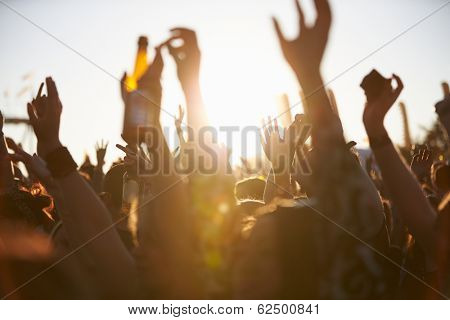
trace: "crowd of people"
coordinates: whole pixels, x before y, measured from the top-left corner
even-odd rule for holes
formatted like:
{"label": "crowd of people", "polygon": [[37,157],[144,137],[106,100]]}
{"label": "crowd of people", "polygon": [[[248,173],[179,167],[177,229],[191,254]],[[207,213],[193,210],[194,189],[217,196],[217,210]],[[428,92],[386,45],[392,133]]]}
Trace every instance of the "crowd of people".
{"label": "crowd of people", "polygon": [[[199,83],[201,55],[195,32],[184,28],[173,29],[171,38],[156,47],[154,60],[137,82],[137,91],[130,91],[124,75],[120,88],[126,111],[139,93],[148,103],[144,105],[152,120],[144,135],[123,129],[124,146],[118,145],[125,155],[105,171],[105,155],[108,145],[102,141],[96,147],[96,165],[87,160],[79,167],[59,138],[61,114],[64,110],[55,82],[51,77],[46,78],[35,98],[27,104],[29,120],[37,139],[37,154],[29,154],[3,131],[3,115],[0,121],[0,297],[12,299],[445,299],[450,296],[450,166],[449,162],[450,96],[448,85],[443,84],[444,96],[435,106],[443,140],[441,144],[394,147],[383,120],[402,92],[403,82],[398,74],[386,79],[374,70],[361,83],[367,98],[362,119],[369,141],[371,154],[363,159],[345,138],[339,115],[323,81],[321,67],[332,21],[332,13],[327,0],[314,0],[318,17],[312,25],[306,24],[300,4],[295,0],[300,32],[294,39],[286,39],[277,20],[272,20],[283,55],[293,72],[304,95],[304,114],[297,114],[289,128],[281,129],[276,118],[264,122],[261,135],[266,165],[255,168],[248,158],[239,169],[230,165],[230,151],[201,133],[209,125]],[[179,139],[177,150],[170,150],[160,123],[162,88],[160,79],[164,64],[160,50],[167,50],[176,63],[178,78],[185,97],[186,122],[183,108],[174,123]],[[213,173],[194,163],[210,154]]]}

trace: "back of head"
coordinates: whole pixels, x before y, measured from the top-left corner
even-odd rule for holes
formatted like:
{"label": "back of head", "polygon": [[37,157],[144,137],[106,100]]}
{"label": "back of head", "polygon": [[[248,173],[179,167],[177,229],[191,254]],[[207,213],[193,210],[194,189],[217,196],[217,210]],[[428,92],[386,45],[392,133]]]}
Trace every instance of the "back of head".
{"label": "back of head", "polygon": [[433,183],[440,193],[445,193],[449,191],[450,191],[450,166],[446,164],[443,164],[436,167],[433,173]]}
{"label": "back of head", "polygon": [[112,167],[106,174],[104,178],[103,187],[103,191],[109,194],[110,199],[112,205],[116,208],[120,208],[122,204],[123,182],[123,177],[126,171],[126,166],[123,164],[117,164]]}
{"label": "back of head", "polygon": [[235,196],[238,201],[251,200],[262,200],[264,195],[265,183],[263,179],[256,177],[245,179],[236,183],[235,188]]}
{"label": "back of head", "polygon": [[[388,291],[386,285],[382,280],[387,271],[381,259],[372,257],[370,248],[323,217],[312,204],[297,202],[293,207],[279,206],[272,212],[259,217],[251,232],[245,247],[245,253],[238,264],[236,282],[238,290],[236,294],[238,298],[249,299],[371,299],[384,297]],[[271,208],[272,204],[266,207]]]}

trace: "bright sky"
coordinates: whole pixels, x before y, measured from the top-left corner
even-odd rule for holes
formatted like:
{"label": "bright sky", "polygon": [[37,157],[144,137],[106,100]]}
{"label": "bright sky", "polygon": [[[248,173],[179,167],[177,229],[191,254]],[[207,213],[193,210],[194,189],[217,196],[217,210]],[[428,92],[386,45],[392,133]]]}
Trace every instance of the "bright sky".
{"label": "bright sky", "polygon": [[[298,87],[281,54],[270,19],[272,15],[279,17],[286,34],[291,37],[297,33],[296,16],[292,0],[170,0],[150,1],[78,0],[74,1],[42,0],[38,1],[0,0],[0,107],[7,116],[26,116],[25,105],[46,75],[52,75],[57,84],[64,107],[62,119],[61,139],[73,153],[77,161],[81,161],[85,152],[94,155],[94,143],[102,138],[111,142],[106,158],[111,161],[121,154],[114,146],[120,139],[123,111],[118,81],[124,70],[131,71],[136,51],[136,42],[139,35],[148,35],[151,46],[167,39],[171,27],[184,26],[197,31],[202,54],[201,82],[209,116],[213,125],[259,125],[262,116],[277,115],[277,96],[284,92],[288,93],[291,105],[298,102]],[[401,98],[407,104],[413,138],[423,133],[421,126],[427,126],[435,120],[434,103],[442,97],[440,81],[450,80],[450,4],[446,7],[331,83],[330,87],[334,90],[347,138],[365,145],[365,134],[361,119],[364,100],[363,92],[359,87],[362,77],[375,67],[386,76],[394,72],[401,76],[406,86]],[[322,70],[325,78],[329,81],[448,1],[444,0],[331,0],[334,19],[330,40]],[[178,105],[183,102],[172,59],[165,53],[163,109],[176,115]],[[388,127],[395,140],[402,141],[402,129],[399,111],[397,107],[389,114]],[[24,135],[24,129],[7,126],[4,131],[20,141]],[[314,16],[310,0],[301,1],[310,21]],[[235,134],[234,158],[240,155],[239,135]],[[93,65],[60,43],[63,42],[97,65]],[[17,93],[29,84],[33,85],[30,91],[17,98]],[[173,126],[173,119],[163,114],[164,125]],[[22,17],[2,4],[7,3],[25,17]],[[47,31],[51,36],[34,26],[30,21]],[[23,80],[25,74],[32,74],[31,79]],[[293,110],[302,111],[300,105]]]}

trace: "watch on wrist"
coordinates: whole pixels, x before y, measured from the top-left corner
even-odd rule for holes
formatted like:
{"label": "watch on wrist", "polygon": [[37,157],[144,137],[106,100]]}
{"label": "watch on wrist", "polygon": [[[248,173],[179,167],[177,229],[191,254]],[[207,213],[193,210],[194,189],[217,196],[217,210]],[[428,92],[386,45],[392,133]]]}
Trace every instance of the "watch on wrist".
{"label": "watch on wrist", "polygon": [[77,164],[76,164],[67,148],[61,146],[48,153],[45,160],[46,160],[47,166],[53,177],[57,178],[61,178],[66,176],[71,173],[77,169]]}

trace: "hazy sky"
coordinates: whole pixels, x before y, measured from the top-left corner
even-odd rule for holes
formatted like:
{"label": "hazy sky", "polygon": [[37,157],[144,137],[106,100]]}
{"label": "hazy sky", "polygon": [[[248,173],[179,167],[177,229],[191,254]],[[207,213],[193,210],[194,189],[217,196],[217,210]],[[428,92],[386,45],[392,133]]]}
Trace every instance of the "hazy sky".
{"label": "hazy sky", "polygon": [[[202,88],[211,122],[215,125],[259,125],[262,117],[277,114],[277,95],[287,91],[292,104],[298,102],[298,87],[281,54],[270,19],[273,14],[281,19],[283,29],[288,36],[296,35],[297,29],[293,0],[191,0],[137,1],[90,0],[64,1],[56,0],[10,1],[0,0],[0,107],[7,115],[24,116],[26,102],[37,89],[40,81],[51,74],[57,83],[64,108],[62,119],[61,139],[73,152],[76,160],[80,161],[85,150],[92,155],[95,142],[102,138],[111,141],[107,156],[110,161],[121,153],[111,146],[120,141],[123,109],[117,80],[125,70],[131,71],[135,55],[137,36],[146,34],[153,46],[167,38],[171,27],[184,26],[197,30],[202,53]],[[363,76],[374,67],[387,76],[394,72],[401,76],[406,86],[401,98],[407,105],[413,137],[421,135],[421,126],[427,126],[435,119],[434,104],[442,95],[440,85],[441,80],[450,80],[450,4],[446,7],[331,83],[330,86],[335,92],[347,138],[364,145],[365,135],[361,119],[364,97],[359,85]],[[331,2],[334,18],[329,44],[322,70],[326,80],[332,79],[437,8],[448,0],[335,0]],[[183,102],[172,59],[165,53],[163,109],[175,114],[179,103]],[[388,127],[396,141],[401,140],[402,128],[397,107],[389,114]],[[25,19],[2,4],[8,4],[37,25],[97,65],[91,64]],[[24,129],[7,126],[4,131],[20,140],[24,134]],[[310,0],[303,0],[308,21],[315,17]],[[30,83],[33,88],[18,98],[17,93]],[[173,125],[173,119],[163,114],[163,124]],[[239,155],[239,138],[236,134],[235,157]],[[31,78],[23,80],[24,75],[31,73]]]}

